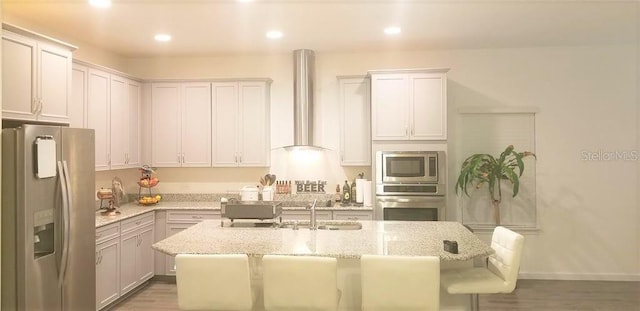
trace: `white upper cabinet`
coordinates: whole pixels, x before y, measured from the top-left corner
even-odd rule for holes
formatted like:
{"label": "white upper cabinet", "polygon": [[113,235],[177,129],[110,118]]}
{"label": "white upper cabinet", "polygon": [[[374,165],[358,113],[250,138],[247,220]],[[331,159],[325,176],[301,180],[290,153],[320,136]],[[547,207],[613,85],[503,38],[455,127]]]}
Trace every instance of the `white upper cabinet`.
{"label": "white upper cabinet", "polygon": [[151,115],[152,131],[151,135],[152,155],[152,165],[160,167],[205,167],[211,165],[211,83],[204,83],[195,82],[191,83],[152,83],[152,102]]}
{"label": "white upper cabinet", "polygon": [[136,167],[140,165],[140,151],[139,140],[140,134],[139,121],[141,97],[141,87],[139,83],[123,77],[112,74],[110,84],[110,120],[109,124],[110,140],[110,168],[113,169]]}
{"label": "white upper cabinet", "polygon": [[122,77],[111,75],[110,80],[109,128],[110,146],[109,150],[110,158],[110,167],[114,169],[126,168],[126,155],[128,147],[128,115],[127,102],[128,98],[127,89],[127,81]]}
{"label": "white upper cabinet", "polygon": [[[81,127],[77,115],[82,115],[82,111],[86,111],[85,127],[95,130],[95,144],[96,170],[106,170],[136,167],[140,165],[140,129],[141,85],[137,82],[116,74],[92,68],[88,68],[78,64],[74,64],[73,71],[73,94],[72,107],[80,112],[74,112],[72,120],[72,126]],[[82,105],[82,99],[86,95],[86,103]],[[86,79],[81,78],[85,75]]]}
{"label": "white upper cabinet", "polygon": [[69,107],[71,100],[72,73],[71,68],[73,47],[58,41],[45,38],[33,33],[3,24],[2,41],[2,76],[2,95],[3,101],[2,110],[4,119],[48,122],[69,124]]}
{"label": "white upper cabinet", "polygon": [[449,69],[423,69],[421,70],[370,71],[371,81],[372,129],[372,140],[447,140],[447,110],[446,87],[446,73]]}
{"label": "white upper cabinet", "polygon": [[94,129],[95,133],[95,166],[97,171],[110,169],[110,144],[109,121],[110,74],[106,72],[90,68],[88,72],[88,82],[87,121],[87,128]]}
{"label": "white upper cabinet", "polygon": [[139,82],[131,80],[127,80],[128,106],[128,120],[128,131],[126,136],[128,139],[128,147],[126,155],[126,162],[128,167],[137,167],[141,165],[141,143],[140,139],[141,135],[141,121],[142,87]]}
{"label": "white upper cabinet", "polygon": [[367,166],[371,164],[371,149],[370,100],[370,79],[366,77],[351,77],[338,77],[340,113],[340,131],[341,165],[346,166]]}
{"label": "white upper cabinet", "polygon": [[269,90],[270,80],[218,82],[212,83],[212,118],[213,122],[212,131],[213,142],[212,147],[213,166],[228,167],[236,167],[240,166],[255,167],[269,166],[270,152],[270,116],[269,107],[270,95]]}
{"label": "white upper cabinet", "polygon": [[75,128],[87,128],[87,115],[86,117],[87,108],[88,68],[84,66],[74,63],[72,67],[72,87],[71,100],[69,112],[69,126]]}

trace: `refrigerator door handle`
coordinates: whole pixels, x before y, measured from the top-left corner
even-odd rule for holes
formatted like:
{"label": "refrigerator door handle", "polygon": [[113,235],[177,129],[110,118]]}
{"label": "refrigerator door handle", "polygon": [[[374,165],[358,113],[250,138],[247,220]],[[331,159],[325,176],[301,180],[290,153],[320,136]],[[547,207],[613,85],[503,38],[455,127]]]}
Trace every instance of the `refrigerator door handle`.
{"label": "refrigerator door handle", "polygon": [[66,274],[68,263],[69,228],[69,216],[71,203],[70,185],[68,177],[68,169],[66,161],[58,161],[58,169],[59,173],[63,205],[62,203],[63,226],[63,235],[62,254],[59,272],[59,286],[62,287]]}

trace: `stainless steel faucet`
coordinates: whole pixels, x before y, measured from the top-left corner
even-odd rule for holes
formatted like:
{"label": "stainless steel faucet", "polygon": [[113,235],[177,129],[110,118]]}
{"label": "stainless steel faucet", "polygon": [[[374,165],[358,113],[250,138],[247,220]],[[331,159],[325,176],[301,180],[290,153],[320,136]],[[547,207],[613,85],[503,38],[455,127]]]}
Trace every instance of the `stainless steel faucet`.
{"label": "stainless steel faucet", "polygon": [[316,212],[315,207],[316,209],[317,198],[310,207],[308,207],[310,210],[310,225],[309,229],[311,230],[315,230],[317,229],[316,220]]}

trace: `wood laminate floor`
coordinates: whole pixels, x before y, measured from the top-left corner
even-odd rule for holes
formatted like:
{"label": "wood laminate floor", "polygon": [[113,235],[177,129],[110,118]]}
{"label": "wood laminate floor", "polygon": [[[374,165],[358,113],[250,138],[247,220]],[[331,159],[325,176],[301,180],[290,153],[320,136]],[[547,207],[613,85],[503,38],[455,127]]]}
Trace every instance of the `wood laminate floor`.
{"label": "wood laminate floor", "polygon": [[[581,281],[529,280],[519,280],[516,290],[512,294],[486,295],[480,295],[480,309],[484,311],[490,310],[503,311],[640,311],[640,282]],[[113,307],[109,311],[179,310],[177,306],[177,294],[175,282],[154,280],[137,292]]]}

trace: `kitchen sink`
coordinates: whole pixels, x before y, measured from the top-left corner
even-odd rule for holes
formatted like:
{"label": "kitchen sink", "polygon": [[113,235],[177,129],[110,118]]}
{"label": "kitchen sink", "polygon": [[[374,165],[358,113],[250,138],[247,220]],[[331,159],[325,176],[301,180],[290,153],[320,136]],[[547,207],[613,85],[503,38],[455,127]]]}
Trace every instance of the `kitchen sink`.
{"label": "kitchen sink", "polygon": [[[317,227],[318,230],[358,230],[362,229],[362,224],[358,222],[351,221],[349,222],[318,222]],[[280,224],[278,228],[296,229],[294,228],[303,229],[309,229],[310,225],[310,221],[301,221],[297,222],[293,221],[287,221]]]}
{"label": "kitchen sink", "polygon": [[346,223],[326,224],[318,225],[317,228],[319,230],[358,230],[362,229],[362,224],[360,223],[355,222],[351,223]]}

